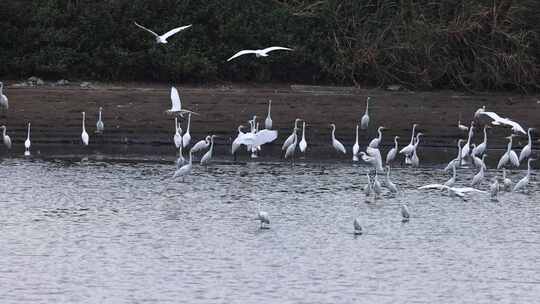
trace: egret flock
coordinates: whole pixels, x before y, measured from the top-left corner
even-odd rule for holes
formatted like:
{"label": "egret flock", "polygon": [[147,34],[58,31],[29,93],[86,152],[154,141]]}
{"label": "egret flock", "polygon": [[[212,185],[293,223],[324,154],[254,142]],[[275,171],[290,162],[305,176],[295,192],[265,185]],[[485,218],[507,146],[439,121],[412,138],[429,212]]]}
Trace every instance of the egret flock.
{"label": "egret flock", "polygon": [[[525,191],[530,180],[532,156],[532,133],[534,129],[530,127],[527,131],[518,123],[508,118],[503,118],[496,113],[487,111],[484,106],[475,112],[469,126],[463,125],[460,118],[457,124],[458,129],[468,133],[466,139],[457,140],[457,155],[442,171],[451,171],[451,177],[445,182],[420,186],[418,190],[437,190],[442,194],[465,198],[467,193],[481,193],[488,194],[496,201],[500,191]],[[387,154],[383,165],[383,158],[379,147],[383,140],[384,125],[377,128],[377,136],[370,141],[363,152],[359,142],[359,130],[367,130],[370,124],[369,107],[371,98],[367,96],[364,114],[355,127],[355,141],[351,151],[353,162],[363,161],[370,169],[366,175],[367,183],[363,190],[367,203],[372,195],[374,200],[380,199],[383,185],[394,195],[399,195],[402,191],[391,179],[391,165],[398,160],[398,155],[402,155],[405,164],[418,168],[420,160],[417,152],[423,133],[415,131],[419,125],[413,122],[410,141],[405,147],[399,149],[398,136],[393,137],[393,144]],[[178,152],[173,178],[184,180],[192,172],[194,155],[206,151],[199,161],[201,165],[208,166],[211,162],[214,152],[214,139],[218,136],[209,134],[192,145],[191,128],[192,115],[200,115],[183,107],[178,89],[173,86],[170,91],[171,108],[164,112],[174,116],[174,128],[173,143]],[[235,159],[243,146],[252,158],[256,158],[263,145],[273,142],[278,138],[278,131],[274,130],[271,116],[272,100],[268,104],[267,115],[262,129],[255,115],[247,122],[247,126],[238,125],[236,138],[231,143],[231,153]],[[501,156],[496,169],[502,171],[501,179],[497,175],[492,178],[487,190],[480,189],[487,169],[485,161],[488,149],[487,128],[509,127],[507,150]],[[306,135],[306,121],[296,117],[290,134],[283,143],[281,147],[283,157],[293,165],[296,152],[305,153],[308,146]],[[463,166],[470,166],[478,170],[472,177],[469,187],[456,187],[456,169]],[[257,57],[266,57],[271,51],[294,51],[290,48],[275,46],[259,50],[241,50],[226,60],[230,61],[245,54],[253,54]],[[191,27],[191,25],[177,27],[161,35],[135,22],[136,26],[154,35],[157,44],[166,44],[168,38]],[[505,172],[508,167],[518,167],[524,162],[528,163],[526,175],[514,185]],[[342,154],[348,154],[346,147],[336,136],[336,124],[330,123],[331,137],[329,142],[336,152]],[[512,148],[514,138],[520,134],[528,137],[528,142],[518,155]],[[9,107],[8,98],[4,93],[4,84],[0,81],[0,109],[7,111]],[[91,141],[85,126],[86,115],[83,110],[81,141],[87,147]],[[256,218],[260,223],[262,228],[267,228],[270,222],[268,214],[259,209]],[[105,125],[102,119],[103,108],[100,107],[95,133],[102,135],[105,131]],[[26,156],[30,156],[31,140],[31,125],[28,121],[27,137],[24,143]],[[6,126],[1,125],[3,142],[7,149],[11,149],[12,145]],[[483,141],[477,145],[471,142],[476,130],[483,132]],[[410,211],[404,203],[401,207],[402,220],[407,222],[410,218]],[[353,223],[355,235],[363,232],[360,218],[355,218]],[[187,113],[187,125],[184,133],[178,118],[183,118]],[[385,172],[386,167],[386,172],[383,184],[379,179],[379,175]],[[184,152],[188,154],[187,161],[184,157]],[[301,130],[301,140],[297,133]]]}

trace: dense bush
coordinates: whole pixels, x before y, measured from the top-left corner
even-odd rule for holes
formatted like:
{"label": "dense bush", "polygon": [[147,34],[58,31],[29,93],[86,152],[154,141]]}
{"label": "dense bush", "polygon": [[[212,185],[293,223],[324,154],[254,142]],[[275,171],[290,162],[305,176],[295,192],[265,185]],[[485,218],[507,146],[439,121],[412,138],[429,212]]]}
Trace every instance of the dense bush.
{"label": "dense bush", "polygon": [[[33,75],[49,78],[90,78],[104,80],[142,80],[199,82],[218,81],[285,81],[290,82],[381,85],[400,84],[412,88],[510,89],[536,89],[540,73],[540,1],[487,0],[483,1],[463,0],[309,0],[255,0],[251,1],[227,0],[190,1],[160,0],[67,0],[13,1],[0,1],[0,77],[25,77]],[[296,52],[275,54],[266,58],[241,58],[227,64],[226,59],[242,48],[262,48],[271,45],[291,46]],[[134,26],[134,20],[161,33],[177,26],[192,23],[192,28],[171,38],[168,45],[156,45],[150,35]]]}

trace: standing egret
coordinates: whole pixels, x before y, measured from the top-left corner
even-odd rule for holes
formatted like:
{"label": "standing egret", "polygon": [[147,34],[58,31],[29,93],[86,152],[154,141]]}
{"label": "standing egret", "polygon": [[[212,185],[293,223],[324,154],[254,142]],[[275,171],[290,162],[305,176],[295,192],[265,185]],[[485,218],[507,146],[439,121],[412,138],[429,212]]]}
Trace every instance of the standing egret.
{"label": "standing egret", "polygon": [[382,192],[382,187],[380,181],[378,179],[377,171],[375,171],[375,174],[373,184],[373,189],[376,197],[378,197]]}
{"label": "standing egret", "polygon": [[289,145],[291,145],[294,140],[294,138],[296,135],[296,131],[298,128],[298,122],[302,120],[298,118],[296,118],[294,124],[293,132],[289,136],[285,141],[282,146],[282,151],[285,151]]}
{"label": "standing egret", "polygon": [[361,235],[363,232],[362,227],[360,223],[360,219],[357,217],[356,219],[355,217],[353,224],[354,230],[354,234],[357,235]]}
{"label": "standing egret", "polygon": [[528,128],[527,132],[528,138],[528,143],[521,151],[519,157],[519,161],[521,162],[527,158],[529,158],[531,154],[532,148],[532,144],[531,131],[535,130],[533,129],[535,128]]}
{"label": "standing egret", "polygon": [[[203,165],[207,166],[211,159],[213,154],[214,141],[215,135],[212,135],[210,139],[210,147],[208,151],[204,154],[200,161],[200,164]],[[191,151],[190,149],[190,153],[192,153]]]}
{"label": "standing egret", "polygon": [[3,82],[0,82],[0,108],[3,108],[4,110],[8,110],[9,106],[9,104],[7,96],[4,93],[3,95],[3,90],[4,86]]}
{"label": "standing egret", "polygon": [[305,129],[306,125],[304,120],[303,122],[302,131],[302,138],[299,144],[299,146],[300,152],[304,153],[306,151],[307,147],[307,142],[305,136]]}
{"label": "standing egret", "polygon": [[267,213],[267,212],[259,210],[257,214],[256,220],[260,221],[260,229],[269,229],[269,227],[263,225],[265,224],[269,225],[270,223],[269,217]]}
{"label": "standing egret", "polygon": [[[474,175],[473,179],[471,183],[471,186],[474,186],[481,183],[484,178],[484,171],[485,165],[480,165],[480,169],[478,173]],[[486,154],[485,153],[482,157],[482,163],[484,163],[484,160],[486,156]]]}
{"label": "standing egret", "polygon": [[265,129],[270,130],[272,129],[272,125],[273,123],[271,117],[271,100],[269,100],[268,107],[268,111],[267,116],[265,120]]}
{"label": "standing egret", "polygon": [[528,185],[530,177],[531,171],[531,167],[530,163],[536,159],[529,158],[527,162],[528,169],[527,170],[526,176],[521,179],[521,180],[517,182],[513,189],[513,192],[515,192],[526,187]]}
{"label": "standing egret", "polygon": [[161,44],[166,44],[168,43],[167,39],[172,36],[183,30],[190,28],[193,25],[188,25],[175,28],[161,35],[159,35],[153,31],[141,25],[136,22],[134,22],[136,26],[150,33],[155,37],[156,43]]}
{"label": "standing egret", "polygon": [[408,208],[407,205],[403,204],[401,207],[401,209],[402,221],[405,222],[409,221],[410,217],[410,213]]}
{"label": "standing egret", "polygon": [[416,137],[416,139],[415,143],[413,147],[413,152],[410,160],[411,162],[412,167],[418,167],[419,165],[419,158],[417,154],[417,148],[420,140],[420,136],[424,135],[422,134],[424,133],[419,132]]}
{"label": "standing egret", "polygon": [[515,135],[511,134],[510,136],[506,137],[509,141],[506,152],[504,153],[500,159],[498,164],[497,169],[499,169],[506,165],[509,161],[516,167],[519,167],[519,160],[516,153],[512,150],[512,139]]}
{"label": "standing egret", "polygon": [[382,139],[382,130],[386,129],[384,128],[386,127],[381,126],[377,129],[378,135],[378,137],[371,140],[370,144],[369,142],[369,147],[374,148],[378,148],[379,145]]}
{"label": "standing egret", "polygon": [[175,117],[175,133],[173,138],[174,142],[175,145],[177,149],[181,146],[183,141],[182,136],[181,134],[182,130],[179,126],[177,117]]}
{"label": "standing egret", "polygon": [[413,126],[412,130],[410,143],[399,151],[399,153],[405,155],[406,157],[406,162],[407,164],[410,163],[410,156],[412,155],[414,146],[415,130],[418,125],[418,124],[414,123]]}
{"label": "standing egret", "polygon": [[332,144],[335,150],[344,154],[346,154],[346,150],[344,146],[340,141],[336,139],[335,134],[336,127],[333,123],[329,125],[332,127]]}
{"label": "standing egret", "polygon": [[364,130],[368,129],[370,117],[369,119],[369,105],[370,97],[368,96],[366,100],[366,107],[365,112],[361,119],[361,129]]}
{"label": "standing egret", "polygon": [[458,122],[458,129],[462,131],[468,131],[469,129],[468,127],[462,124],[461,123],[459,119]]}
{"label": "standing egret", "polygon": [[482,143],[472,149],[471,156],[480,156],[485,153],[487,146],[487,130],[486,132],[487,126],[484,126],[483,131],[484,136],[483,141]]}
{"label": "standing egret", "polygon": [[293,139],[293,143],[290,144],[287,148],[284,156],[285,158],[286,159],[290,157],[293,157],[294,159],[294,154],[296,149],[297,143],[297,135],[296,133],[298,129],[295,126],[293,134],[294,135]]}
{"label": "standing egret", "polygon": [[367,199],[370,195],[373,190],[372,183],[368,172],[366,175],[367,176],[367,180],[368,184],[364,187],[364,193]]}
{"label": "standing egret", "polygon": [[236,152],[241,145],[241,143],[242,137],[246,134],[241,130],[245,127],[242,125],[241,124],[238,128],[238,134],[237,136],[232,143],[231,150],[232,156],[233,154],[235,161],[236,159]]}
{"label": "standing egret", "polygon": [[387,172],[385,184],[388,189],[393,193],[397,193],[398,192],[398,188],[390,179],[390,170],[391,172],[390,166],[386,166],[387,168]]}
{"label": "standing egret", "polygon": [[444,186],[451,187],[453,187],[456,181],[456,166],[455,163],[452,167],[453,173],[452,172],[452,177],[444,183]]}
{"label": "standing egret", "polygon": [[355,162],[359,160],[358,158],[358,154],[360,149],[359,142],[359,125],[356,125],[356,132],[355,143],[352,150],[353,156],[352,160]]}
{"label": "standing egret", "polygon": [[6,134],[6,129],[7,129],[5,125],[1,125],[3,126],[0,126],[3,130],[3,142],[7,149],[11,149],[12,146],[10,137]]}
{"label": "standing egret", "polygon": [[445,167],[444,171],[448,171],[449,170],[454,166],[460,166],[461,164],[461,143],[465,141],[463,139],[459,139],[458,142],[458,152],[457,157],[450,161],[446,167]]}
{"label": "standing egret", "polygon": [[293,49],[284,47],[277,46],[274,46],[263,49],[251,50],[242,50],[238,52],[229,58],[228,57],[227,61],[231,61],[233,59],[243,55],[250,54],[255,54],[256,58],[269,56],[269,54],[268,53],[273,51],[280,50],[293,51]]}
{"label": "standing egret", "polygon": [[210,146],[211,136],[205,136],[207,137],[203,140],[198,141],[191,149],[193,152],[194,153],[205,149],[209,147]]}
{"label": "standing egret", "polygon": [[467,142],[465,144],[462,148],[461,151],[461,160],[465,163],[469,162],[468,161],[468,157],[470,156],[471,149],[470,148],[471,140],[473,136],[474,124],[472,121],[469,130]]}
{"label": "standing egret", "polygon": [[82,112],[82,132],[81,137],[82,141],[85,146],[88,146],[89,142],[89,136],[85,128],[85,112]]}
{"label": "standing egret", "polygon": [[498,177],[493,177],[493,182],[494,183],[490,184],[490,195],[492,200],[496,201],[498,200],[497,198],[499,190],[499,184],[497,178]]}
{"label": "standing egret", "polygon": [[504,191],[508,191],[507,192],[512,190],[512,182],[506,175],[506,170],[507,169],[503,168],[503,187]]}
{"label": "standing egret", "polygon": [[189,175],[192,169],[192,152],[190,149],[189,154],[189,162],[178,169],[175,172],[173,176],[173,178],[176,178],[180,176],[182,177],[182,182],[184,182],[184,179],[186,175]]}
{"label": "standing egret", "polygon": [[30,130],[31,124],[29,121],[28,126],[27,133],[27,137],[24,143],[25,148],[25,152],[24,154],[25,156],[29,156],[30,154],[31,141],[30,140]]}
{"label": "standing egret", "polygon": [[398,142],[399,136],[395,136],[394,139],[394,147],[387,153],[386,160],[386,164],[389,164],[394,161],[395,158],[398,150]]}
{"label": "standing egret", "polygon": [[183,147],[188,147],[190,143],[191,140],[190,129],[191,113],[188,113],[188,122],[186,130],[183,135],[182,138],[182,143]]}
{"label": "standing egret", "polygon": [[101,134],[104,132],[104,124],[102,120],[102,107],[99,107],[99,111],[98,120],[96,124],[96,133]]}

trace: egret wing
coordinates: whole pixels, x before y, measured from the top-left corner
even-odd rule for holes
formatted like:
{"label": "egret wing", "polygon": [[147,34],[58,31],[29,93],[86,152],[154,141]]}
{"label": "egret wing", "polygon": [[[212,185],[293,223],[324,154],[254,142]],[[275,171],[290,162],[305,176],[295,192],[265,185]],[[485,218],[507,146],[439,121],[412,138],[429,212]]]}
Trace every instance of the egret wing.
{"label": "egret wing", "polygon": [[171,96],[172,106],[171,111],[180,111],[181,109],[181,102],[178,91],[175,87],[172,87],[171,90]]}
{"label": "egret wing", "polygon": [[276,46],[271,46],[273,47],[269,47],[262,50],[263,53],[267,53],[273,51],[280,50],[284,50],[293,51],[293,49],[284,47]]}
{"label": "egret wing", "polygon": [[189,25],[183,26],[175,28],[162,35],[161,37],[165,40],[175,34],[183,30],[190,28],[192,26],[191,24]]}
{"label": "egret wing", "polygon": [[135,23],[134,21],[135,25],[144,30],[151,33],[152,34],[156,37],[159,37],[159,35],[153,31],[141,25],[136,22]]}
{"label": "egret wing", "polygon": [[238,52],[228,59],[227,60],[227,61],[231,61],[233,59],[246,54],[254,54],[257,52],[253,50],[243,50]]}
{"label": "egret wing", "polygon": [[255,146],[260,146],[267,143],[274,141],[277,138],[278,134],[277,130],[269,130],[265,129],[256,133],[254,142]]}

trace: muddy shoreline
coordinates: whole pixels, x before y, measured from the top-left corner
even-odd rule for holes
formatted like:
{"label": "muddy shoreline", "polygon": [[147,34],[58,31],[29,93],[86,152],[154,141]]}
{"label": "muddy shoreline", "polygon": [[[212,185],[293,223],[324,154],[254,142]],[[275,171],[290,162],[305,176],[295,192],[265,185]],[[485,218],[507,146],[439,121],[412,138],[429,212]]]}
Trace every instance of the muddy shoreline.
{"label": "muddy shoreline", "polygon": [[[453,152],[457,138],[464,138],[468,135],[456,127],[459,117],[464,125],[470,121],[475,110],[484,105],[490,110],[518,121],[525,127],[538,127],[540,116],[540,102],[538,96],[523,96],[515,94],[490,93],[474,95],[449,91],[429,92],[396,92],[377,89],[364,89],[335,87],[289,86],[220,86],[199,87],[176,85],[180,92],[184,107],[202,114],[193,117],[191,129],[192,140],[198,140],[211,133],[221,136],[217,142],[217,154],[226,154],[231,140],[236,134],[237,125],[243,124],[254,115],[262,118],[261,123],[266,116],[268,99],[272,100],[272,117],[275,129],[279,131],[278,141],[267,149],[267,155],[279,154],[279,148],[285,137],[290,134],[295,117],[304,118],[308,124],[306,136],[314,157],[338,157],[331,151],[329,122],[337,125],[336,135],[349,150],[354,142],[354,129],[364,112],[366,96],[371,96],[369,134],[360,133],[361,146],[376,135],[376,126],[383,125],[389,128],[383,135],[383,146],[390,147],[394,135],[401,136],[400,145],[406,145],[410,138],[410,129],[413,122],[420,123],[420,128],[426,135],[421,146]],[[124,153],[169,155],[174,153],[171,143],[174,132],[174,121],[163,112],[170,107],[170,86],[157,84],[122,84],[96,85],[86,88],[75,86],[63,86],[15,87],[8,84],[4,91],[10,102],[9,112],[0,114],[0,122],[7,125],[13,144],[12,154],[21,154],[26,136],[26,122],[32,122],[32,150],[50,153],[89,153],[120,154]],[[503,137],[510,133],[508,129],[498,127],[490,130],[488,143],[490,148],[500,149],[505,147],[506,143]],[[81,122],[81,110],[87,113],[87,130],[90,135],[90,146],[85,149],[80,145]],[[104,107],[103,118],[106,130],[103,136],[94,135],[97,113],[100,106]],[[527,136],[520,136],[515,145],[516,149],[527,143]],[[480,142],[483,138],[481,132],[476,133],[473,142]],[[0,154],[6,154],[5,149],[0,149]],[[184,130],[187,121],[182,122]]]}

